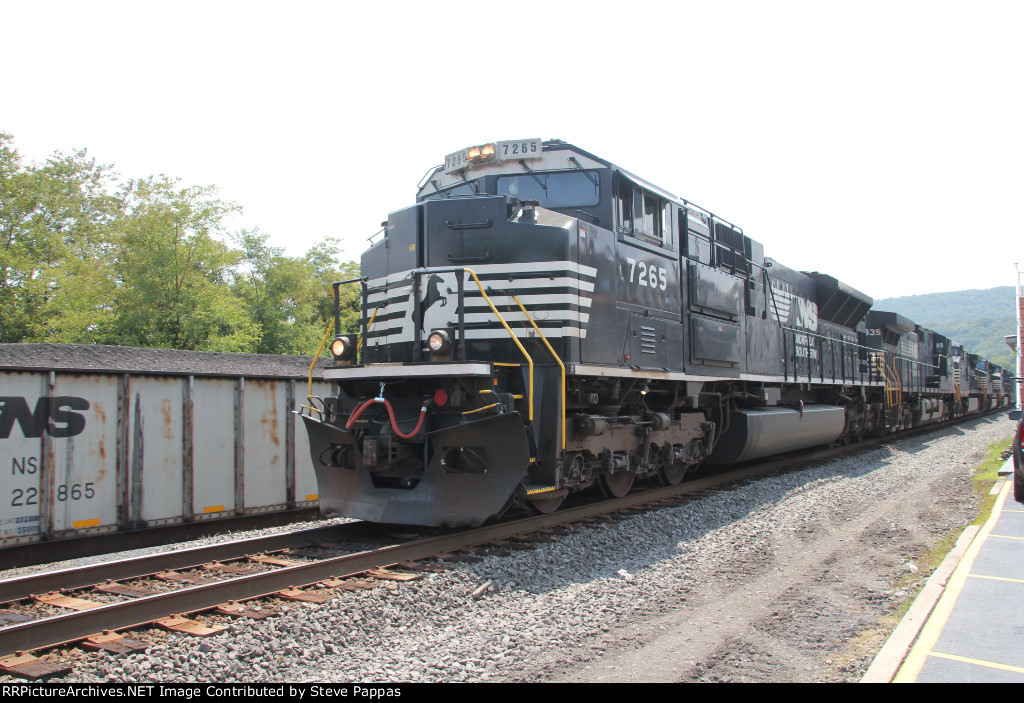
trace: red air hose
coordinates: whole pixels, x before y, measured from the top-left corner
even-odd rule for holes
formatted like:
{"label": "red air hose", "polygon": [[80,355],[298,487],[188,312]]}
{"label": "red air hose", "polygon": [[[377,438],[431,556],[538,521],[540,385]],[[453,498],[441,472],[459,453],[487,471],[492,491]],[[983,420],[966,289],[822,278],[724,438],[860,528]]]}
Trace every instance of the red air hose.
{"label": "red air hose", "polygon": [[384,404],[388,412],[392,428],[395,434],[401,438],[406,439],[410,439],[419,433],[425,421],[427,408],[429,404],[429,400],[425,400],[422,405],[418,422],[415,428],[409,434],[401,433],[391,405],[387,400],[381,397],[369,399],[356,407],[346,423],[345,429],[349,431],[364,410],[371,405],[379,402]]}

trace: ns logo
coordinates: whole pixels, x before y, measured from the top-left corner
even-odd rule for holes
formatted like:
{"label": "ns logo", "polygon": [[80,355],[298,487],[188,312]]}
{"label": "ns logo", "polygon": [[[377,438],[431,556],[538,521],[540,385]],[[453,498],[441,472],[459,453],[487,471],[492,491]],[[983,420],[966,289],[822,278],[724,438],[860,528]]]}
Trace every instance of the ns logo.
{"label": "ns logo", "polygon": [[19,396],[0,396],[0,439],[8,439],[16,421],[25,438],[40,438],[44,430],[50,437],[71,437],[79,434],[84,430],[86,423],[85,416],[75,411],[89,410],[90,404],[86,399],[72,396],[41,397],[36,401],[34,409],[30,409],[27,399]]}
{"label": "ns logo", "polygon": [[811,331],[816,331],[818,326],[818,311],[816,303],[794,296],[794,313],[795,317],[794,322],[795,326]]}

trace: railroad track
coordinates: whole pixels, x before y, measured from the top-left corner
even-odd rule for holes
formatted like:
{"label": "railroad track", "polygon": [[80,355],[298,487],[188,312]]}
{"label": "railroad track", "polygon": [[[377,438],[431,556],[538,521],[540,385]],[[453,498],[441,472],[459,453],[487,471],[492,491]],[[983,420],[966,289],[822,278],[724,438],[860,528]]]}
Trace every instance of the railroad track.
{"label": "railroad track", "polygon": [[[124,632],[155,624],[181,632],[212,634],[211,629],[184,616],[206,612],[223,615],[261,617],[271,613],[255,599],[280,598],[321,603],[343,591],[365,586],[365,578],[404,580],[425,568],[424,561],[456,557],[486,546],[501,548],[551,540],[550,530],[614,514],[672,506],[709,492],[717,492],[756,477],[804,468],[805,464],[865,449],[942,428],[933,424],[915,431],[868,440],[859,444],[774,459],[691,480],[680,485],[637,492],[622,498],[566,507],[554,513],[515,519],[467,530],[409,536],[409,527],[391,533],[391,544],[318,558],[310,556],[309,547],[326,543],[339,543],[320,551],[345,551],[344,542],[386,538],[387,527],[356,522],[193,548],[0,581],[0,670],[17,677],[34,678],[66,674],[68,667],[36,657],[31,653],[70,642],[111,651],[133,651],[147,646]],[[164,588],[159,593],[139,582],[159,580]],[[24,612],[34,605],[43,614],[24,621]],[[70,610],[48,616],[45,610]]]}

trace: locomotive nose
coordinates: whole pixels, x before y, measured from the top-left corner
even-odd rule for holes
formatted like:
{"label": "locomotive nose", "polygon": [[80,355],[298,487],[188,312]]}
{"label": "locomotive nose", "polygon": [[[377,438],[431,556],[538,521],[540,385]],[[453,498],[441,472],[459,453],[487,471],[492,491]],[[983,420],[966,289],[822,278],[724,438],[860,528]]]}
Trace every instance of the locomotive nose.
{"label": "locomotive nose", "polygon": [[310,452],[320,488],[320,505],[322,513],[385,523],[443,526],[478,525],[501,512],[519,485],[527,476],[530,454],[526,429],[521,416],[515,412],[507,412],[427,434],[419,451],[431,457],[420,476],[405,475],[389,485],[375,484],[375,474],[366,468],[361,448],[352,432],[303,415],[310,442]]}

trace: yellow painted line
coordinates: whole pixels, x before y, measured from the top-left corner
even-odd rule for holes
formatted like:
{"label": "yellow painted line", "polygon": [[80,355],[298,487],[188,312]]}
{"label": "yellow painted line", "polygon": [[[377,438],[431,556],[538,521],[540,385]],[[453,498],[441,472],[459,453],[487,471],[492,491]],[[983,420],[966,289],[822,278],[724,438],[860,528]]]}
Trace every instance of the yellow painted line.
{"label": "yellow painted line", "polygon": [[992,662],[937,652],[931,652],[931,655],[941,658],[995,669],[1019,673],[1024,673],[1024,668]]}
{"label": "yellow painted line", "polygon": [[73,529],[77,529],[97,526],[100,525],[100,518],[95,518],[93,519],[74,521],[72,525]]}
{"label": "yellow painted line", "polygon": [[1003,535],[998,535],[994,534],[990,537],[998,538],[1014,540],[1019,540],[1024,541],[1024,537],[1013,536]]}
{"label": "yellow painted line", "polygon": [[[930,615],[916,642],[894,678],[893,683],[915,683],[930,654],[937,654],[932,651],[940,636],[958,598],[963,589],[975,561],[986,539],[990,536],[996,521],[990,519],[980,531],[966,551],[963,558],[950,578],[943,594]],[[1009,482],[997,499],[992,511],[997,515],[1001,510],[1009,493]]]}
{"label": "yellow painted line", "polygon": [[306,496],[305,500],[307,501],[311,501],[318,500],[318,494],[311,494]]}
{"label": "yellow painted line", "polygon": [[494,366],[511,367],[520,367],[524,364],[520,363],[495,362],[493,364]]}
{"label": "yellow painted line", "polygon": [[1011,513],[1024,513],[1024,510],[1016,509],[1006,509],[1002,512]]}
{"label": "yellow painted line", "polygon": [[206,513],[223,512],[225,508],[224,509],[224,505],[219,505],[215,506],[208,506],[203,509],[203,512]]}
{"label": "yellow painted line", "polygon": [[971,574],[970,577],[973,578],[1002,581],[1018,583],[1024,583],[1024,579],[1020,579],[1005,577],[990,576],[984,575]]}

